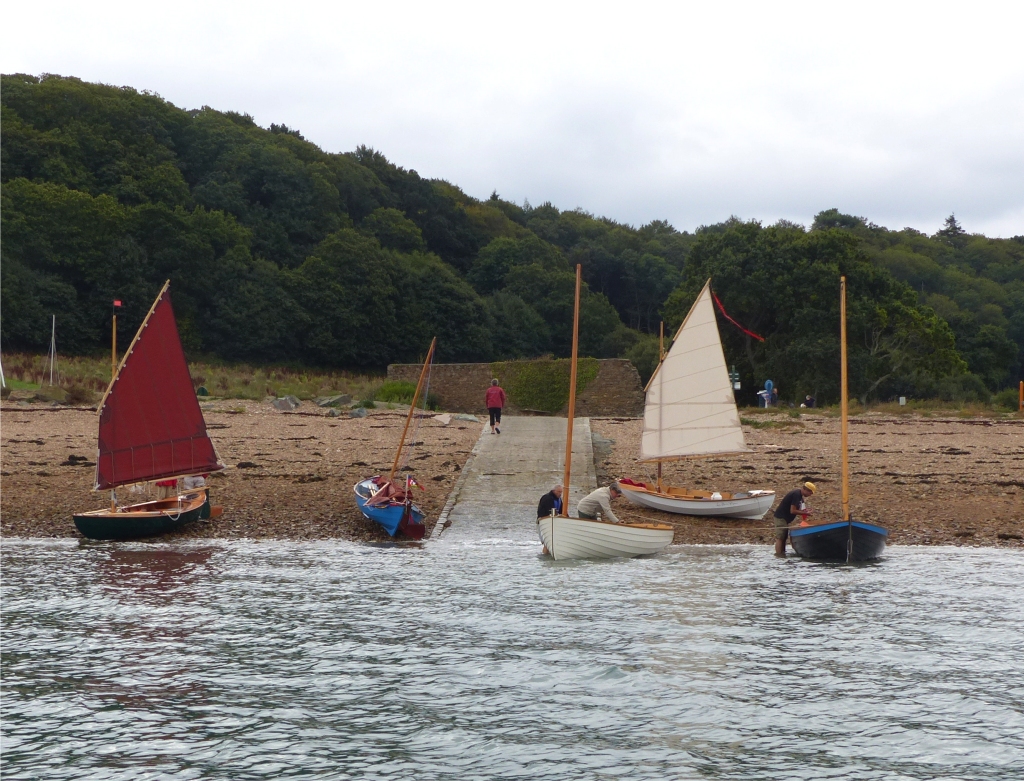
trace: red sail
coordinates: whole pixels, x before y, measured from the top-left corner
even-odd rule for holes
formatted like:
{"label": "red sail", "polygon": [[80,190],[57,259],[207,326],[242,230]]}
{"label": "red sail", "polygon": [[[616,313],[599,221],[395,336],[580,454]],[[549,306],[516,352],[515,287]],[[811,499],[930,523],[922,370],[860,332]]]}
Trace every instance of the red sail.
{"label": "red sail", "polygon": [[101,489],[183,475],[204,473],[222,469],[212,443],[207,434],[205,422],[193,387],[174,318],[166,284],[135,338],[101,404],[96,489]]}

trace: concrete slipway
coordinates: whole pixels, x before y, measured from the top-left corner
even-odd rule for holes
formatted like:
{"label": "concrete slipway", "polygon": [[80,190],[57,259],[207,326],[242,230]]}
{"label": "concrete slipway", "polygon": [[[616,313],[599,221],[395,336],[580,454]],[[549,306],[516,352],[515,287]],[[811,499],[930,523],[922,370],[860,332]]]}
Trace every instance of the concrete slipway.
{"label": "concrete slipway", "polygon": [[[563,476],[567,420],[561,417],[509,417],[502,420],[501,434],[492,435],[486,425],[434,528],[432,539],[442,538],[446,543],[479,543],[488,541],[539,542],[536,525],[536,506],[541,496],[561,481]],[[570,509],[584,496],[597,486],[589,418],[576,418],[574,424]]]}

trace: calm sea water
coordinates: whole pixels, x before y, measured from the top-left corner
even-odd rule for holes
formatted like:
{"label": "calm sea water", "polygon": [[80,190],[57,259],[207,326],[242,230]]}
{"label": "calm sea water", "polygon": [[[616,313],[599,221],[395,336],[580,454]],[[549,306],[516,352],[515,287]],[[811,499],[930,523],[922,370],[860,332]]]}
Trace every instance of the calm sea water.
{"label": "calm sea water", "polygon": [[773,558],[766,547],[681,547],[647,560],[557,563],[538,557],[535,543],[429,544],[420,550],[330,543],[94,544],[6,541],[3,546],[2,773],[6,779],[206,779],[356,778],[575,779],[1022,779],[1024,773],[1024,556],[1018,551],[896,547],[875,565],[839,568]]}

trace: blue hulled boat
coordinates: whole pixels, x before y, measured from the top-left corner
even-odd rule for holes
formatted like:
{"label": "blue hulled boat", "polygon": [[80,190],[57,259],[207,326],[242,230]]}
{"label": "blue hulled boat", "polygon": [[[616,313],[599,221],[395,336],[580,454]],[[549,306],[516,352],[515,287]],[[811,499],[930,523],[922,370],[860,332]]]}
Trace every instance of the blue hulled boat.
{"label": "blue hulled boat", "polygon": [[843,520],[835,522],[796,526],[789,529],[789,538],[795,552],[802,557],[814,560],[845,563],[867,561],[879,558],[883,553],[888,535],[887,530],[883,527],[853,520],[850,512],[848,426],[848,383],[846,317],[846,279],[844,275],[840,279],[841,395],[842,500]]}
{"label": "blue hulled boat", "polygon": [[418,484],[409,476],[396,482],[396,475],[403,460],[406,438],[416,410],[417,401],[422,397],[425,401],[428,396],[423,386],[427,380],[436,345],[436,337],[431,343],[415,390],[391,470],[387,476],[379,475],[362,480],[353,487],[357,506],[365,517],[377,523],[392,537],[399,532],[412,539],[419,540],[425,535],[424,514],[411,500],[410,493],[411,487]]}
{"label": "blue hulled boat", "polygon": [[869,561],[880,557],[885,549],[888,533],[884,527],[852,520],[796,527],[790,530],[790,540],[795,552],[803,558],[826,561],[853,562]]}
{"label": "blue hulled boat", "polygon": [[[372,503],[383,487],[378,483],[383,478],[375,477],[358,482],[354,488],[357,505],[365,517],[376,522],[392,537],[399,532],[412,539],[418,540],[423,538],[425,531],[424,521],[425,515],[418,507],[409,500],[407,495],[388,498],[378,503]],[[383,489],[388,490],[386,484]]]}

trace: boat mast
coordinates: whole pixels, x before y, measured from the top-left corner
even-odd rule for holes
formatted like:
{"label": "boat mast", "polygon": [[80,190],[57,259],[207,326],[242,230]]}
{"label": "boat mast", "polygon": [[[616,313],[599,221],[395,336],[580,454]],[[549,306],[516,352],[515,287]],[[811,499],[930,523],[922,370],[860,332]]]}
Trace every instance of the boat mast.
{"label": "boat mast", "polygon": [[[661,321],[660,325],[659,344],[659,369],[665,358],[664,341],[664,321]],[[662,489],[662,472],[663,463],[660,459],[657,463],[657,489],[659,493]],[[659,409],[659,417],[660,415],[660,407]]]}
{"label": "boat mast", "polygon": [[576,276],[571,363],[565,464],[563,480],[563,495],[561,513],[562,517],[568,517],[569,493],[575,405],[577,373],[578,337],[581,278],[581,264],[576,265]]}
{"label": "boat mast", "polygon": [[116,376],[117,370],[116,329],[117,325],[116,308],[114,308],[112,316],[112,351],[111,356],[112,378],[112,383]]}
{"label": "boat mast", "polygon": [[[120,302],[115,301],[112,306],[112,347],[111,360],[112,374],[110,386],[107,392],[112,388],[117,374],[117,364],[116,333],[117,324],[116,309]],[[116,511],[116,488],[112,487],[110,493],[110,506],[111,512]],[[101,411],[103,407],[102,401],[97,409]],[[99,458],[97,458],[97,471],[99,468]],[[112,468],[113,466],[113,457],[112,459]]]}
{"label": "boat mast", "polygon": [[395,474],[398,469],[401,456],[406,436],[412,419],[415,412],[416,405],[428,371],[434,351],[436,343],[436,336],[432,341],[429,349],[418,381],[403,430],[398,448],[389,477],[389,482],[393,482]]}
{"label": "boat mast", "polygon": [[[53,374],[56,361],[55,327],[55,315],[52,315],[51,343],[50,346],[50,379],[49,384],[53,387]],[[59,371],[58,373],[58,381],[59,379]]]}
{"label": "boat mast", "polygon": [[848,386],[847,359],[846,306],[846,277],[841,276],[841,298],[840,302],[841,328],[841,429],[842,463],[842,498],[843,520],[850,521],[849,502],[849,472],[848,449]]}

